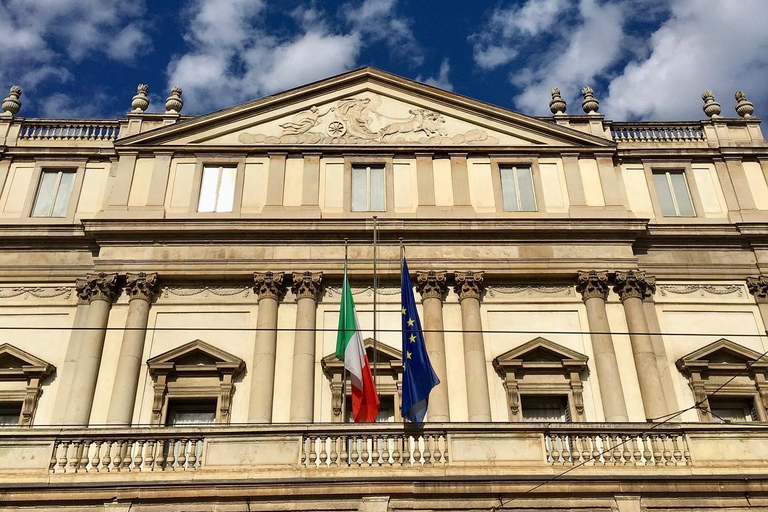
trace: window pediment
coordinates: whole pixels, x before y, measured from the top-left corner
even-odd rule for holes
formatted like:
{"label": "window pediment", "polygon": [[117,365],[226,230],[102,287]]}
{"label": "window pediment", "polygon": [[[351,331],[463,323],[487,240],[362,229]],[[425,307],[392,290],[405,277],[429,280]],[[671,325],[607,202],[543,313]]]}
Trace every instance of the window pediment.
{"label": "window pediment", "polygon": [[560,368],[572,371],[580,371],[585,368],[589,357],[541,337],[538,337],[498,356],[493,361],[494,368],[498,371],[503,372],[515,369],[553,369]]}
{"label": "window pediment", "polygon": [[0,376],[7,378],[16,376],[20,379],[28,379],[31,377],[41,379],[53,373],[55,369],[53,365],[25,351],[6,343],[0,346]]}
{"label": "window pediment", "polygon": [[765,371],[768,367],[768,361],[764,360],[758,361],[761,354],[727,339],[722,338],[679,359],[676,363],[679,370],[688,376],[693,372],[712,371],[727,372],[743,370],[749,365],[751,369]]}
{"label": "window pediment", "polygon": [[221,373],[236,374],[242,371],[246,364],[240,358],[198,339],[147,360],[150,371],[153,375],[160,373]]}

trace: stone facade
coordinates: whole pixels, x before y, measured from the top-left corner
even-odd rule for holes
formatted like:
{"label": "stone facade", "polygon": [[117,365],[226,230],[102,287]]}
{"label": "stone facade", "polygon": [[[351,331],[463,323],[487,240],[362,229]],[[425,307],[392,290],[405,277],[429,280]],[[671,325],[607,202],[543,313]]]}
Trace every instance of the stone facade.
{"label": "stone facade", "polygon": [[[568,114],[559,90],[552,90],[552,118],[529,117],[367,68],[206,115],[184,116],[182,90],[174,87],[163,114],[147,113],[147,87],[140,84],[122,120],[25,119],[17,86],[2,104],[0,139],[0,418],[15,425],[0,429],[0,510],[247,511],[304,510],[618,510],[766,508],[768,387],[762,354],[768,349],[768,147],[750,101],[737,92],[737,117],[728,117],[709,91],[703,95],[706,120],[682,123],[628,123],[605,120],[592,88],[584,87],[583,115]],[[389,421],[368,425],[346,424],[344,374],[334,356],[346,238],[352,292]],[[420,431],[400,424],[401,370],[399,277],[401,240],[414,276],[427,349],[441,383],[432,392],[426,427]],[[377,237],[375,298],[372,285],[374,229]]]}

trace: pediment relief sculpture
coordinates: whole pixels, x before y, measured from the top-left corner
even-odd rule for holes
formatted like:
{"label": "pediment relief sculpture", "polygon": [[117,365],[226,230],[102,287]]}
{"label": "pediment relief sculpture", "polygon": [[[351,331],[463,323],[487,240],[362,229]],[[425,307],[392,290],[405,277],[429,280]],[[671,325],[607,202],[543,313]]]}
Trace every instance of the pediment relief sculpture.
{"label": "pediment relief sculpture", "polygon": [[483,129],[467,126],[463,123],[445,117],[442,113],[429,109],[415,107],[371,93],[364,93],[340,99],[331,104],[319,106],[314,105],[293,115],[290,119],[277,122],[278,133],[270,134],[267,126],[263,133],[244,132],[237,139],[244,144],[367,144],[371,143],[394,144],[455,145],[469,144],[496,145],[501,141]]}

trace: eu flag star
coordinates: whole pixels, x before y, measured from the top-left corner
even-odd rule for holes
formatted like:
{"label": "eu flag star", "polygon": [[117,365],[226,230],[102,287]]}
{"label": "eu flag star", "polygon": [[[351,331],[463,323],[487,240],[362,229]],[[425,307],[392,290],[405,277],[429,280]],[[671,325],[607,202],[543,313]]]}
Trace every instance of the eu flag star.
{"label": "eu flag star", "polygon": [[411,318],[409,318],[407,322],[408,326],[413,326],[414,324],[414,320]]}
{"label": "eu flag star", "polygon": [[405,308],[401,308],[403,309],[401,310],[403,315],[406,315],[406,310]]}
{"label": "eu flag star", "polygon": [[411,359],[412,355],[412,353],[410,352],[406,352],[406,355],[407,359]]}
{"label": "eu flag star", "polygon": [[409,339],[411,343],[415,343],[416,341],[416,336],[412,334],[411,335],[409,338]]}

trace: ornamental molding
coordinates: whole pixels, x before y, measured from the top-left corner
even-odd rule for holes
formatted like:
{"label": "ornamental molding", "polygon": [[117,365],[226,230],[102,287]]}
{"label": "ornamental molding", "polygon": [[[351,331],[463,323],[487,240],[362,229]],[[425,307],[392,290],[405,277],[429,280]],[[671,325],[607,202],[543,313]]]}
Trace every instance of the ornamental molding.
{"label": "ornamental molding", "polygon": [[199,295],[206,297],[212,295],[223,297],[234,296],[249,297],[252,291],[250,286],[227,287],[223,286],[164,286],[161,292],[163,298],[169,298],[170,296],[187,297]]}
{"label": "ornamental molding", "polygon": [[576,291],[581,293],[583,300],[594,298],[600,298],[606,300],[609,292],[608,271],[593,271],[579,271],[577,277]]}
{"label": "ornamental molding", "polygon": [[454,291],[458,296],[460,302],[467,298],[474,298],[480,300],[485,291],[484,278],[484,271],[467,271],[463,272],[455,272],[455,280]]}
{"label": "ornamental molding", "polygon": [[655,277],[646,276],[644,271],[636,271],[630,270],[616,272],[614,279],[614,292],[618,294],[622,302],[627,299],[636,298],[641,299],[652,296],[656,289]]}
{"label": "ornamental molding", "polygon": [[119,277],[117,273],[109,273],[99,272],[101,273],[87,275],[85,279],[78,279],[76,282],[76,290],[80,299],[86,301],[101,300],[111,302],[120,294]]}
{"label": "ornamental molding", "polygon": [[[390,296],[399,295],[400,291],[400,288],[383,288],[377,287],[375,294],[381,296]],[[332,298],[337,295],[341,296],[342,287],[336,286],[328,286],[324,288],[326,297]],[[351,292],[353,296],[366,294],[374,291],[373,286],[366,286],[364,287],[351,287]]]}
{"label": "ornamental molding", "polygon": [[707,293],[717,295],[724,295],[737,294],[739,298],[743,296],[743,287],[739,285],[717,285],[701,284],[679,285],[668,285],[659,285],[658,289],[661,296],[668,296],[669,294],[680,295],[687,295],[696,293],[700,296],[706,296]]}
{"label": "ornamental molding", "polygon": [[0,299],[6,299],[20,297],[26,300],[29,296],[41,299],[48,299],[60,297],[65,300],[70,298],[73,291],[73,287],[56,287],[52,288],[40,287],[7,287],[5,288],[0,288]]}
{"label": "ornamental molding", "polygon": [[514,295],[524,293],[528,295],[533,295],[534,293],[550,295],[563,293],[562,294],[569,296],[573,294],[573,286],[554,286],[532,285],[526,285],[504,286],[492,285],[494,286],[487,286],[486,289],[488,293],[492,298],[499,294],[504,295]]}

